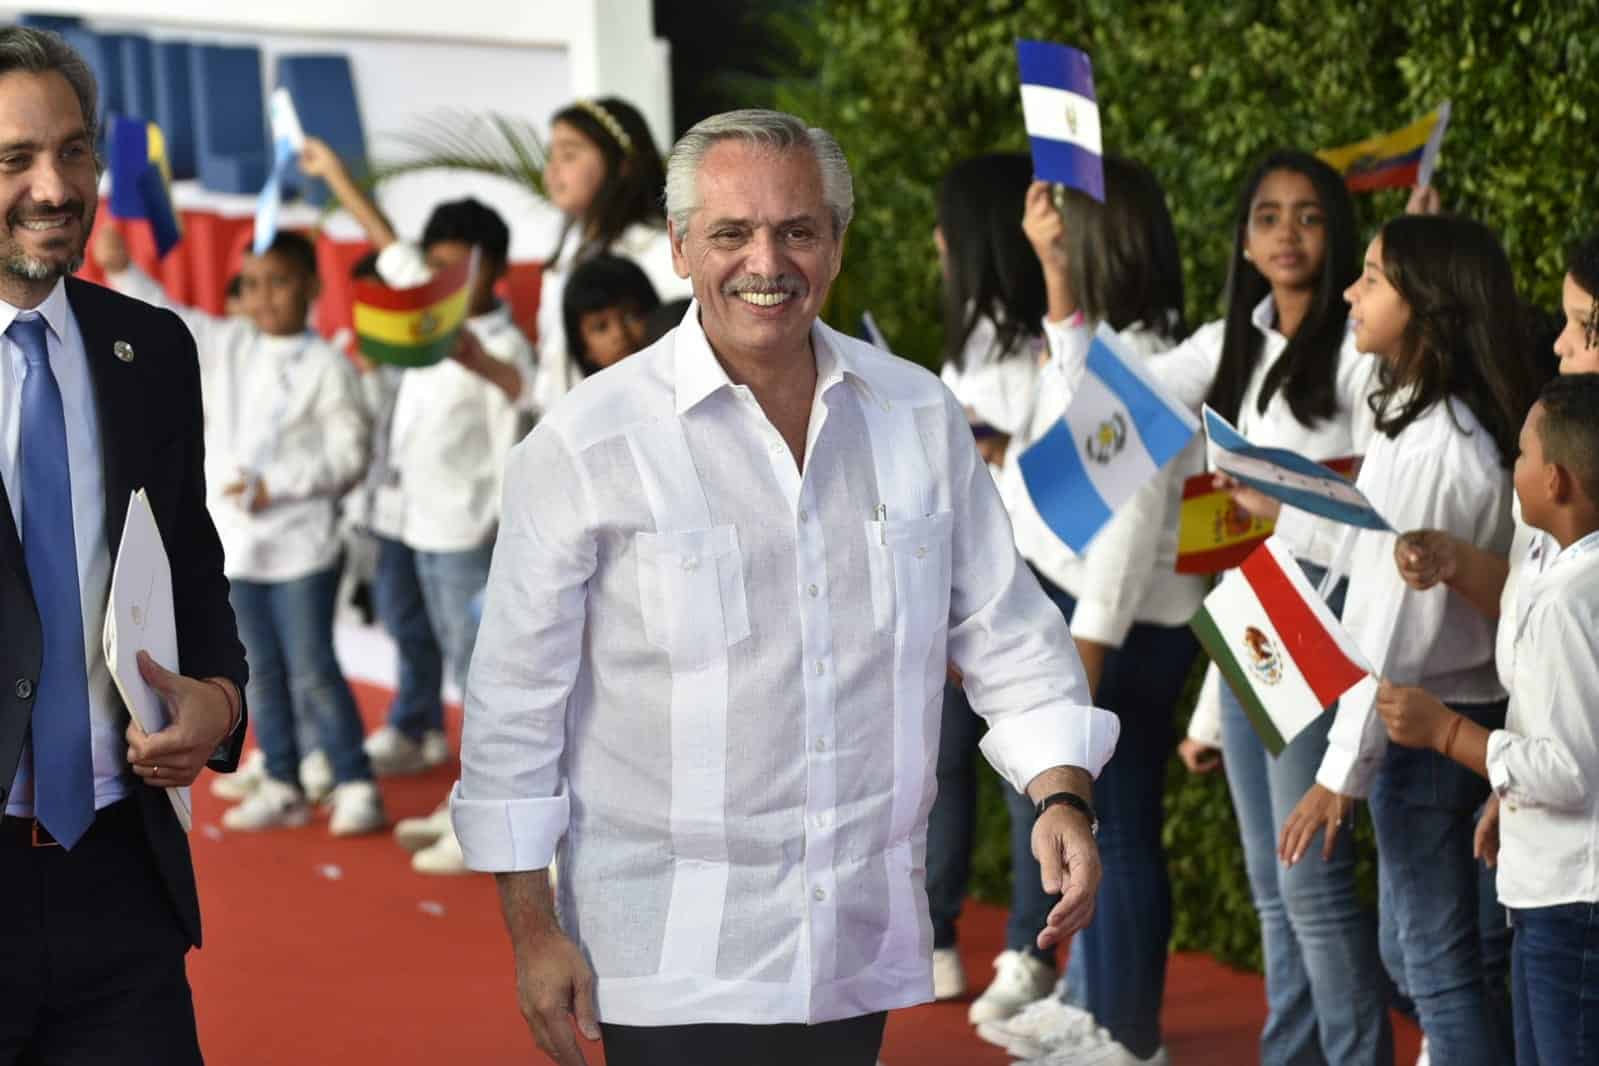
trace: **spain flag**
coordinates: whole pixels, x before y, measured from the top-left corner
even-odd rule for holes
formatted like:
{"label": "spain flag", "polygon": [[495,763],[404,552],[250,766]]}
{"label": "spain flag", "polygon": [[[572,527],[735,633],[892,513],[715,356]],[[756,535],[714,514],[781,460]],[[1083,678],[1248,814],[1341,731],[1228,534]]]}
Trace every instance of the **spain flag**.
{"label": "spain flag", "polygon": [[467,318],[472,263],[465,262],[437,274],[422,286],[395,290],[375,281],[354,282],[353,321],[362,354],[375,361],[402,367],[423,367],[436,364],[451,354],[458,332]]}

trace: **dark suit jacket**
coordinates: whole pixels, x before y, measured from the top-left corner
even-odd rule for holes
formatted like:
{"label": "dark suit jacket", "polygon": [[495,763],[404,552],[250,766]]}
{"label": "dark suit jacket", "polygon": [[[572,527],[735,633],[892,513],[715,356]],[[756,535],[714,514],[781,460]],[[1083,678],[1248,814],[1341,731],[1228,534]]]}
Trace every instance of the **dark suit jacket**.
{"label": "dark suit jacket", "polygon": [[[114,561],[132,491],[145,488],[171,563],[180,663],[165,665],[191,677],[221,676],[234,680],[242,694],[248,672],[229,599],[221,545],[205,506],[201,394],[195,341],[176,315],[95,285],[69,277],[66,293],[83,340],[97,408],[106,495],[104,534]],[[41,630],[18,533],[4,489],[0,484],[0,809],[16,772],[27,732],[42,658]],[[163,790],[138,784],[134,787],[157,864],[192,944],[201,942],[199,907],[187,838]],[[236,767],[245,731],[242,721],[212,768],[229,772]],[[135,358],[125,363],[113,354],[118,340],[132,345]]]}

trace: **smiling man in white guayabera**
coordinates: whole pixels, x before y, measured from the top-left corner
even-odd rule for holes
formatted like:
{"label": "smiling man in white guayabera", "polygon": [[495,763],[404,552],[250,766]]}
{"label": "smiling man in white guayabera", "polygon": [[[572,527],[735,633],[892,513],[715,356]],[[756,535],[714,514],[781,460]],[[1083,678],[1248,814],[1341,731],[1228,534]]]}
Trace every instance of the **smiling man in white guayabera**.
{"label": "smiling man in white guayabera", "polygon": [[[1099,877],[1090,786],[1116,744],[1117,719],[1093,707],[1067,628],[1016,554],[1006,516],[959,405],[932,374],[835,331],[816,319],[838,269],[854,202],[849,168],[832,136],[785,114],[743,110],[706,119],[680,140],[669,162],[667,204],[675,263],[696,294],[682,325],[649,349],[583,382],[513,453],[481,634],[468,681],[462,779],[453,796],[454,819],[469,865],[496,873],[517,959],[520,1006],[540,1047],[565,1066],[584,1061],[572,1028],[604,1043],[609,1064],[873,1064],[888,1010],[931,999],[931,932],[924,888],[926,817],[934,796],[938,720],[946,662],[962,671],[971,704],[991,725],[982,748],[1001,774],[1040,806],[1032,840],[1049,890],[1064,892],[1038,941],[1053,945],[1090,921]],[[546,872],[560,845],[559,921]]]}

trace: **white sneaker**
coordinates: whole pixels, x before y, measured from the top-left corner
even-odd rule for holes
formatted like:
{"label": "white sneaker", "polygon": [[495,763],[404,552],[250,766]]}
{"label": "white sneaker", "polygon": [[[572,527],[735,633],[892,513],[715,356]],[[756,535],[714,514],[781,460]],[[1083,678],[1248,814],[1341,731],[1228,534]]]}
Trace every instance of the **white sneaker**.
{"label": "white sneaker", "polygon": [[469,873],[459,841],[452,829],[430,845],[412,856],[412,867],[415,872],[436,875],[457,875]]}
{"label": "white sneaker", "polygon": [[1056,970],[1023,951],[1007,950],[995,958],[996,977],[969,1009],[968,1019],[973,1024],[1010,1018],[1028,1005],[1049,995],[1056,981]]}
{"label": "white sneaker", "polygon": [[1430,1052],[1427,1038],[1424,1033],[1422,1039],[1418,1056],[1414,1066],[1430,1066]]}
{"label": "white sneaker", "polygon": [[1099,1029],[1092,1014],[1080,1007],[1066,1003],[1052,995],[1031,1004],[1009,1019],[979,1023],[976,1034],[987,1042],[1006,1049],[1014,1057],[1024,1059],[1037,1058],[1059,1049],[1074,1045],[1083,1039],[1092,1037]]}
{"label": "white sneaker", "polygon": [[210,785],[212,794],[225,800],[240,801],[249,796],[266,777],[264,752],[258,748],[247,754],[233,773],[216,775]]}
{"label": "white sneaker", "polygon": [[385,725],[366,738],[363,745],[375,773],[381,776],[413,774],[423,772],[441,764],[448,758],[448,745],[442,732],[432,731],[425,735],[422,741],[415,741],[391,726]]}
{"label": "white sneaker", "polygon": [[301,759],[298,772],[300,784],[309,802],[314,805],[322,803],[334,790],[335,781],[331,762],[323,750],[315,749]]}
{"label": "white sneaker", "polygon": [[402,819],[395,825],[394,836],[396,841],[406,852],[415,853],[431,845],[451,831],[449,804],[448,799],[427,816]]}
{"label": "white sneaker", "polygon": [[1170,1059],[1164,1047],[1159,1047],[1149,1058],[1139,1058],[1114,1039],[1106,1029],[1096,1027],[1093,1032],[1080,1035],[1073,1043],[1059,1047],[1042,1056],[1025,1061],[1025,1066],[1170,1066]]}
{"label": "white sneaker", "polygon": [[935,1000],[941,1001],[959,998],[966,993],[968,987],[967,978],[958,952],[955,948],[935,949],[932,954],[932,969],[933,991]]}
{"label": "white sneaker", "polygon": [[251,831],[304,826],[310,820],[311,810],[299,788],[266,776],[253,792],[240,803],[223,813],[222,823],[225,828],[238,831]]}
{"label": "white sneaker", "polygon": [[338,785],[332,789],[332,811],[329,828],[333,836],[348,836],[376,832],[384,827],[386,819],[380,794],[375,784],[371,781],[357,780]]}

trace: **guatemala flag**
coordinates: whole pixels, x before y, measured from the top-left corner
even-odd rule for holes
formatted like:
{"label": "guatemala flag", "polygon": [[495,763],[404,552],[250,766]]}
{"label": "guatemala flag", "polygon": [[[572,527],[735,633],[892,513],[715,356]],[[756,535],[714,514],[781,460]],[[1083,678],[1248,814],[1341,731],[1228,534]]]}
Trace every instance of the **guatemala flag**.
{"label": "guatemala flag", "polygon": [[283,182],[289,168],[304,146],[304,133],[291,97],[286,89],[278,88],[270,99],[269,110],[273,139],[273,164],[265,184],[258,197],[252,249],[254,255],[261,255],[270,247],[277,235],[279,215],[283,197]]}
{"label": "guatemala flag", "polygon": [[1023,481],[1039,515],[1059,539],[1080,555],[1114,512],[1184,449],[1199,431],[1199,423],[1189,410],[1165,397],[1109,327],[1101,323],[1092,340],[1082,381],[1062,418],[1018,458]]}
{"label": "guatemala flag", "polygon": [[1094,87],[1091,61],[1086,53],[1068,46],[1040,41],[1018,40],[1017,49],[1025,125],[1030,140],[1035,172],[1038,179],[1077,188],[1103,203],[1104,187],[1100,117]]}

